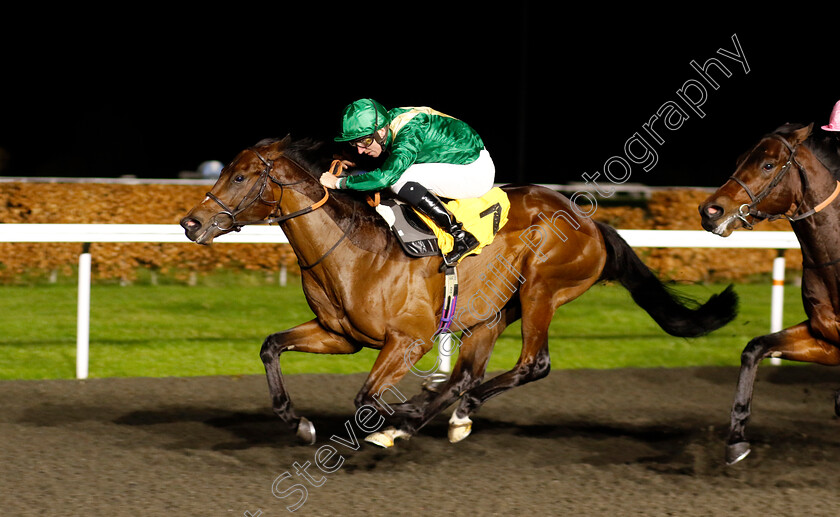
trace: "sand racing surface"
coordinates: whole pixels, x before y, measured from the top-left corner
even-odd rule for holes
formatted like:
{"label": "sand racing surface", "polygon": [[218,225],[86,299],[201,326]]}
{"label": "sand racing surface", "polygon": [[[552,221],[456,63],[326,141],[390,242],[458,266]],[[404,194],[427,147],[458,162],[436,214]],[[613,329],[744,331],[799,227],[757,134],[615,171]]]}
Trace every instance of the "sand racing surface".
{"label": "sand racing surface", "polygon": [[[447,415],[439,417],[409,441],[399,441],[393,449],[380,449],[362,442],[357,451],[329,437],[349,437],[348,425],[361,441],[363,434],[356,426],[352,401],[365,376],[297,375],[286,379],[298,412],[313,421],[319,434],[316,446],[301,446],[272,414],[263,376],[0,382],[2,465],[0,472],[0,516],[245,516],[276,517],[286,515],[511,515],[840,516],[840,424],[833,410],[833,392],[840,387],[840,372],[824,366],[761,366],[748,434],[754,447],[751,456],[729,468],[723,463],[724,443],[737,368],[612,370],[554,370],[547,378],[492,399],[474,418],[473,435],[457,445],[446,441]],[[327,475],[316,467],[316,451],[330,444],[338,453],[319,459],[333,470]],[[417,386],[412,381],[398,387],[410,397]],[[296,474],[295,464],[304,468],[304,475]],[[299,504],[294,514],[286,507]]]}

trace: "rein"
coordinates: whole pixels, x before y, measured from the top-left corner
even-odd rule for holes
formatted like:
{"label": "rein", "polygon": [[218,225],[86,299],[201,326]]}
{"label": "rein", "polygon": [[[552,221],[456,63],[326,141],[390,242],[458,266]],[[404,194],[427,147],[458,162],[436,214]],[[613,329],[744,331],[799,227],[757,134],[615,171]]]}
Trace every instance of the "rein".
{"label": "rein", "polygon": [[[258,179],[236,207],[232,209],[210,191],[205,194],[223,209],[211,218],[212,224],[223,231],[239,231],[245,226],[259,224],[280,224],[288,220],[310,213],[324,205],[329,197],[329,190],[324,186],[324,197],[318,201],[304,208],[285,215],[279,213],[284,187],[300,184],[306,180],[288,183],[282,183],[271,174],[274,169],[274,160],[265,159],[255,148],[249,148],[265,166]],[[237,220],[237,216],[249,208],[257,201],[274,207],[271,214],[267,219],[244,221]],[[274,201],[267,201],[263,199],[263,195],[268,185],[269,180],[280,187],[281,191],[280,197]],[[303,265],[298,256],[298,261],[302,270],[311,268],[317,265],[327,257],[347,236],[347,232],[342,232],[342,236],[327,252],[311,265]],[[337,177],[342,170],[340,160],[334,160],[331,164],[329,172]],[[220,223],[220,216],[229,218],[229,222],[226,226]],[[258,187],[257,194],[249,201],[251,194]],[[356,211],[354,206],[353,221],[355,221]],[[300,165],[286,157],[302,169]]]}
{"label": "rein", "polygon": [[786,139],[779,135],[775,134],[769,136],[782,142],[790,153],[787,162],[771,181],[759,194],[755,195],[745,182],[733,175],[729,178],[741,186],[750,198],[751,203],[741,205],[736,215],[744,224],[747,229],[752,229],[753,225],[747,221],[746,216],[752,216],[759,219],[772,221],[784,217],[791,222],[795,222],[811,216],[821,211],[837,198],[840,193],[840,181],[837,181],[835,189],[829,197],[807,212],[794,216],[788,216],[784,214],[772,215],[756,209],[757,205],[766,198],[781,181],[794,164],[800,174],[803,187],[802,199],[794,211],[798,211],[804,202],[805,194],[809,187],[806,170],[796,158],[796,154],[799,144],[792,146]]}

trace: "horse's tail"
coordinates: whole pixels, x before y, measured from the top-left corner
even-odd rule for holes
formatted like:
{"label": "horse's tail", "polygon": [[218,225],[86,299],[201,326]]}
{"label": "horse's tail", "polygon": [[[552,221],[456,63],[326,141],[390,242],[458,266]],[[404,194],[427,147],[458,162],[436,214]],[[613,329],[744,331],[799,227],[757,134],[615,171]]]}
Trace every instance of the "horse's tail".
{"label": "horse's tail", "polygon": [[647,267],[615,229],[605,224],[596,223],[602,234],[606,245],[608,258],[601,276],[601,280],[617,280],[629,291],[634,301],[640,306],[669,334],[681,337],[695,337],[704,335],[725,325],[734,319],[737,314],[738,298],[731,284],[723,292],[711,296],[707,302],[701,305],[697,302],[678,293],[662,283],[656,275]]}

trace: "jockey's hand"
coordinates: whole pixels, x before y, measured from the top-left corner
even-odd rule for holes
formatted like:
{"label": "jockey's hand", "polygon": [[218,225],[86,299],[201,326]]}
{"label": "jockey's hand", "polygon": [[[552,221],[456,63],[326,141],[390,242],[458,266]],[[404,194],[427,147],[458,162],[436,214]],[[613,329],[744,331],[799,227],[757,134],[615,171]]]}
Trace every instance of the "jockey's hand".
{"label": "jockey's hand", "polygon": [[320,183],[324,186],[331,189],[336,189],[338,181],[338,177],[329,172],[324,172],[320,177]]}
{"label": "jockey's hand", "polygon": [[[338,176],[333,174],[328,171],[323,173],[320,178],[320,183],[324,186],[328,188],[335,189],[337,185],[338,180]],[[341,171],[339,171],[339,174],[348,168],[355,165],[355,163],[351,161],[347,160],[340,160]]]}

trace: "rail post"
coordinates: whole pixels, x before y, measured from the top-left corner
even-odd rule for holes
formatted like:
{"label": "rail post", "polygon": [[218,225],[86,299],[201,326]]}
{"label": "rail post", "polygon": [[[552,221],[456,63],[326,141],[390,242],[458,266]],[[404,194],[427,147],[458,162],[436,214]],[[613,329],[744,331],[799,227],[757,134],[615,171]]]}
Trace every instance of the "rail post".
{"label": "rail post", "polygon": [[86,379],[88,376],[89,360],[89,325],[90,303],[91,264],[90,243],[84,243],[79,259],[78,284],[77,317],[76,363],[76,379]]}
{"label": "rail post", "polygon": [[438,336],[438,354],[441,360],[439,371],[447,374],[451,373],[451,357],[454,353],[453,346],[452,337],[450,333],[444,333]]}
{"label": "rail post", "polygon": [[[771,325],[770,332],[774,333],[783,329],[784,288],[785,266],[784,250],[780,249],[776,257],[773,262],[772,275],[771,300]],[[781,359],[775,357],[771,359],[771,364],[777,365],[781,364]]]}

